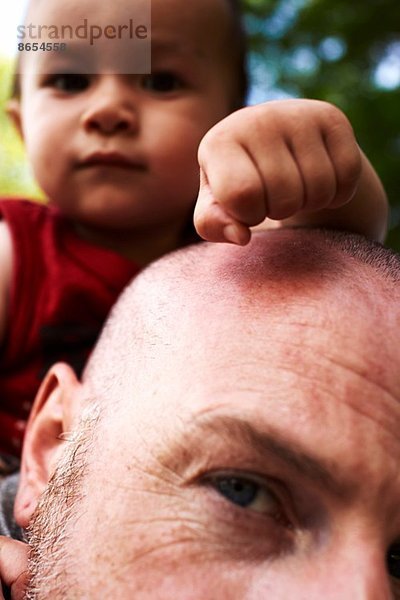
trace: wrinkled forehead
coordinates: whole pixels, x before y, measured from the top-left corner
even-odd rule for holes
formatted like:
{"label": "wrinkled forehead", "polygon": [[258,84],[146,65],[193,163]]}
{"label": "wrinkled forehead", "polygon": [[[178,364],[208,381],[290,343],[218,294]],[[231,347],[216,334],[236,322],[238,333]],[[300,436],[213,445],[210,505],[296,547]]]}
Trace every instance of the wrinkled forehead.
{"label": "wrinkled forehead", "polygon": [[350,372],[377,389],[384,389],[394,398],[400,398],[399,385],[400,352],[397,339],[400,325],[400,301],[398,288],[374,268],[328,246],[313,235],[284,233],[258,237],[246,248],[207,245],[183,251],[161,260],[142,273],[120,300],[93,356],[92,364],[101,381],[109,365],[113,365],[112,381],[116,369],[131,379],[129,385],[137,390],[166,389],[174,383],[176,394],[219,380],[221,388],[239,379],[249,385],[258,380],[260,386],[269,385],[269,377],[283,369],[313,374],[313,380],[337,378],[343,382]]}
{"label": "wrinkled forehead", "polygon": [[[194,302],[194,310],[189,310],[181,328],[177,350],[187,348],[196,330],[199,345],[216,354],[240,357],[253,354],[263,358],[268,362],[268,354],[287,356],[289,347],[297,346],[299,350],[297,357],[306,369],[307,355],[301,351],[308,347],[318,354],[330,355],[334,361],[346,357],[358,370],[365,369],[378,378],[385,373],[395,382],[400,364],[400,357],[396,334],[400,326],[399,307],[388,300],[373,282],[362,284],[357,278],[332,281],[329,276],[315,273],[304,276],[299,280],[283,281],[279,278],[270,278],[269,282],[257,286],[257,282],[243,280],[224,286],[224,280],[219,281],[224,294],[214,289],[197,296]],[[179,318],[185,314],[183,307]]]}
{"label": "wrinkled forehead", "polygon": [[393,330],[399,318],[399,302],[400,290],[373,267],[351,257],[312,238],[303,240],[301,236],[293,241],[293,235],[283,233],[275,241],[271,235],[266,246],[261,238],[259,248],[255,239],[249,249],[229,247],[215,249],[211,245],[200,252],[192,250],[193,260],[183,261],[178,271],[178,263],[171,259],[167,272],[170,276],[158,278],[151,276],[140,288],[156,311],[158,296],[152,292],[154,287],[160,286],[165,296],[171,299],[165,314],[173,319],[175,315],[187,313],[187,319],[181,322],[183,333],[185,325],[200,328],[205,315],[212,320],[215,328],[229,326],[235,320],[237,329],[244,328],[252,322],[269,327],[275,322],[283,327],[294,322],[322,326],[330,324],[332,331],[346,329],[345,319],[349,320],[353,328],[361,331],[373,328]]}
{"label": "wrinkled forehead", "polygon": [[400,325],[400,298],[394,296],[393,286],[387,286],[383,278],[371,267],[331,250],[321,250],[320,255],[309,246],[307,257],[304,253],[306,245],[269,244],[267,258],[254,249],[254,254],[241,259],[241,250],[230,249],[207,257],[207,251],[196,268],[189,267],[188,277],[169,277],[159,288],[164,305],[159,305],[159,295],[150,292],[146,301],[150,328],[160,341],[159,354],[170,353],[171,364],[176,360],[176,370],[192,374],[206,372],[210,363],[218,364],[223,369],[229,366],[230,377],[241,376],[246,368],[248,378],[256,378],[278,361],[281,365],[290,360],[300,368],[312,372],[319,356],[326,356],[333,363],[343,362],[347,368],[363,374],[379,385],[390,388],[394,396],[398,396],[400,357],[397,338]]}
{"label": "wrinkled forehead", "polygon": [[[242,249],[217,252],[204,250],[193,262],[189,259],[182,264],[167,263],[168,268],[158,275],[157,266],[139,281],[132,296],[128,296],[118,318],[121,335],[126,334],[127,313],[133,310],[136,316],[131,337],[140,341],[139,348],[132,346],[135,361],[141,356],[143,377],[158,370],[160,378],[167,360],[169,366],[165,373],[176,373],[189,378],[205,372],[210,364],[230,365],[230,376],[235,376],[234,367],[239,373],[247,362],[249,378],[253,369],[255,378],[261,369],[266,370],[272,359],[283,361],[290,357],[305,369],[311,369],[315,356],[329,355],[333,362],[345,358],[354,369],[368,373],[379,382],[397,386],[397,374],[400,364],[397,334],[400,325],[399,302],[372,268],[328,252],[318,257],[311,251],[304,257],[304,246],[268,246],[268,257],[256,254],[242,257]],[[129,302],[135,298],[135,309]]]}

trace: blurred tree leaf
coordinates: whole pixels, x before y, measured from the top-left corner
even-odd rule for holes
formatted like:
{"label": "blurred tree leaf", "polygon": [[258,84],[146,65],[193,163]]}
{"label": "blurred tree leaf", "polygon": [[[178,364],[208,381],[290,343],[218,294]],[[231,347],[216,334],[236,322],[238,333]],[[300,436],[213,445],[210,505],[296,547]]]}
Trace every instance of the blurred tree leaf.
{"label": "blurred tree leaf", "polygon": [[0,194],[3,196],[21,196],[28,197],[43,198],[43,196],[34,182],[27,162],[22,143],[19,138],[6,113],[6,105],[9,97],[12,75],[12,62],[5,59],[0,59],[0,162],[1,166],[0,173]]}

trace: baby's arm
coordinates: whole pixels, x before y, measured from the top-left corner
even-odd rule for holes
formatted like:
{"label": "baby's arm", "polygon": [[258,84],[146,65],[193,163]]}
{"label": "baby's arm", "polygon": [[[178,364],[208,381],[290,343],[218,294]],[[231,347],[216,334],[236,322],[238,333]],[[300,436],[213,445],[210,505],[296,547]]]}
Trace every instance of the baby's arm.
{"label": "baby's arm", "polygon": [[357,144],[351,125],[343,113],[331,104],[313,100],[285,100],[242,109],[220,122],[207,133],[199,148],[199,159],[201,171],[200,191],[195,213],[195,226],[200,235],[210,241],[229,241],[245,245],[250,239],[250,228],[256,225],[263,228],[296,225],[324,226],[351,230],[382,241],[386,232],[388,211],[386,195],[379,179],[369,162]]}
{"label": "baby's arm", "polygon": [[0,344],[4,339],[7,325],[7,321],[9,310],[9,302],[12,262],[12,245],[11,238],[8,227],[3,221],[0,221]]}

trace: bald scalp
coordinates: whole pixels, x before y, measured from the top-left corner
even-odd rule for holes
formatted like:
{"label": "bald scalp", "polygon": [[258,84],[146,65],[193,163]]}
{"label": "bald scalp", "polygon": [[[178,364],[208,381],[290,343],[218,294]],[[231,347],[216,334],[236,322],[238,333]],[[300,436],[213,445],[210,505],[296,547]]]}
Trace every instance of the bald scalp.
{"label": "bald scalp", "polygon": [[123,293],[112,312],[84,374],[84,379],[103,380],[106,372],[110,372],[109,385],[115,385],[121,364],[125,373],[139,369],[150,359],[155,346],[168,346],[171,352],[181,344],[194,343],[203,329],[212,326],[212,321],[220,323],[229,317],[235,324],[236,334],[249,322],[256,323],[271,318],[300,318],[303,313],[322,328],[327,318],[333,321],[348,317],[352,310],[364,311],[371,324],[386,321],[389,328],[398,328],[399,316],[395,307],[400,305],[400,257],[391,251],[358,235],[320,230],[286,229],[254,234],[251,242],[246,248],[228,245],[201,244],[178,251],[157,261],[142,272]]}

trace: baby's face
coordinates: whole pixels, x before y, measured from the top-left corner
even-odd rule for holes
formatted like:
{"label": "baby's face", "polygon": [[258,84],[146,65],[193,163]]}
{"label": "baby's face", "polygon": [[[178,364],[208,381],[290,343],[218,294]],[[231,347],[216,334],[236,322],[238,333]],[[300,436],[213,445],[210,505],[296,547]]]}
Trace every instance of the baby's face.
{"label": "baby's face", "polygon": [[[21,83],[22,95],[17,118],[36,179],[50,200],[75,221],[91,226],[119,229],[147,229],[155,226],[177,228],[186,220],[197,195],[198,181],[197,149],[201,139],[211,126],[228,114],[233,103],[235,85],[232,62],[229,58],[231,40],[230,33],[229,8],[224,0],[152,0],[152,75],[113,74],[104,70],[107,58],[101,48],[95,52],[95,64],[89,67],[96,74],[86,75],[82,63],[82,51],[78,59],[68,51],[73,46],[69,40],[67,52],[29,53]],[[74,0],[54,4],[54,0],[41,0],[37,10],[44,11],[51,5],[51,20],[55,25],[79,24]],[[94,17],[101,11],[109,11],[109,23],[118,23],[123,17],[118,14],[119,4],[93,0],[86,0],[85,7]]]}

